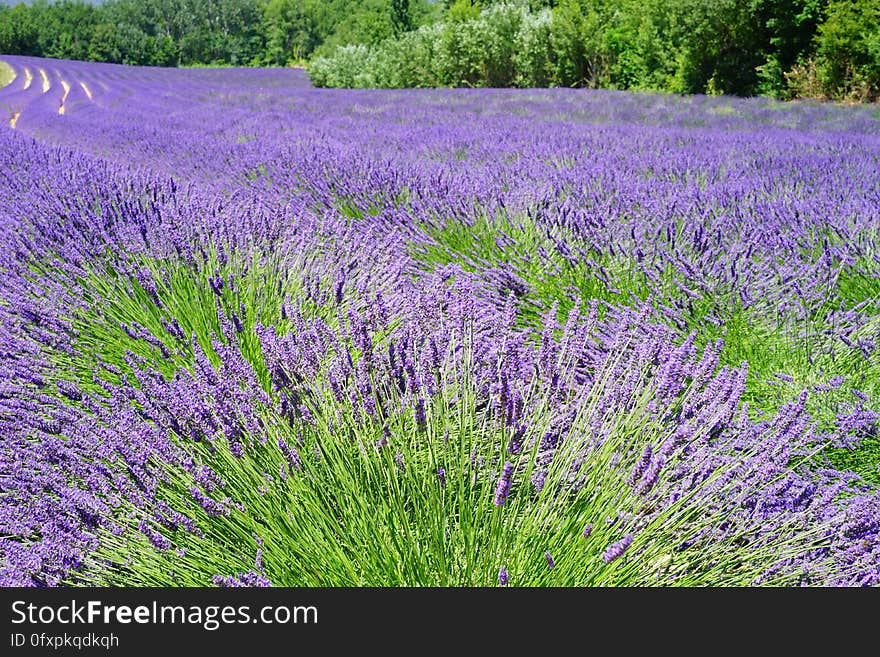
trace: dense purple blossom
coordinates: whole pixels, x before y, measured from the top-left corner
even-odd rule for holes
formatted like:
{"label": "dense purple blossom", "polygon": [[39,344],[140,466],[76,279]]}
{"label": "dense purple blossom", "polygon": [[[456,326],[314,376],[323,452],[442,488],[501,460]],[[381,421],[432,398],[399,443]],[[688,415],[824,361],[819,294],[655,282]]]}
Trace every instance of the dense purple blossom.
{"label": "dense purple blossom", "polygon": [[[16,69],[43,70],[73,83],[63,102],[59,85],[23,87],[21,76],[0,92],[0,477],[0,585],[48,586],[73,581],[97,567],[92,556],[108,536],[174,555],[181,535],[196,543],[216,523],[262,528],[261,511],[213,463],[242,463],[267,500],[320,463],[323,447],[308,440],[318,428],[355,446],[364,459],[389,459],[398,478],[425,471],[449,492],[463,480],[482,483],[487,508],[504,505],[527,456],[535,454],[527,496],[588,495],[593,460],[619,426],[652,428],[657,442],[634,440],[613,457],[630,505],[577,529],[607,565],[624,554],[638,533],[678,501],[694,495],[706,514],[724,511],[726,521],[669,548],[683,550],[740,535],[759,546],[825,528],[818,547],[777,565],[815,584],[880,586],[880,493],[854,475],[830,467],[821,456],[824,444],[851,450],[877,434],[878,401],[863,373],[880,358],[875,306],[846,299],[842,281],[866,286],[877,279],[880,214],[876,182],[880,127],[867,113],[826,106],[770,107],[763,101],[625,96],[616,92],[458,90],[330,93],[310,88],[299,71],[141,69],[3,56]],[[805,391],[788,371],[772,370],[767,379],[784,401],[777,412],[755,417],[742,402],[754,368],[722,352],[724,331],[758,320],[780,327],[800,326],[819,313],[827,313],[828,335],[801,335],[811,357],[846,363],[847,377],[820,371]],[[406,451],[411,440],[449,442],[449,431],[435,432],[439,408],[454,414],[472,402],[485,441],[467,463],[437,467]],[[211,570],[217,586],[269,586],[274,566],[259,536],[256,563]],[[811,410],[825,399],[832,411],[821,427]],[[365,427],[366,445],[354,444],[351,427]]]}

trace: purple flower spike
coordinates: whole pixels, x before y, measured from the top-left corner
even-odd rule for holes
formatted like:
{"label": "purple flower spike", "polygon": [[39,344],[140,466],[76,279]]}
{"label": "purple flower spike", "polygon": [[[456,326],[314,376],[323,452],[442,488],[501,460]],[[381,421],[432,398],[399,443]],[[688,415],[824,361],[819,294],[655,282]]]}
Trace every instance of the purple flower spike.
{"label": "purple flower spike", "polygon": [[261,573],[251,571],[231,576],[214,575],[211,580],[215,586],[227,588],[237,588],[241,587],[260,588],[267,588],[272,586],[271,581]]}
{"label": "purple flower spike", "polygon": [[[770,557],[755,573],[756,583],[880,586],[880,492],[871,448],[878,422],[876,295],[860,283],[876,278],[880,133],[874,107],[779,106],[746,99],[658,97],[607,91],[448,89],[428,93],[314,89],[303,71],[282,69],[211,71],[130,67],[2,55],[17,73],[0,98],[0,586],[53,586],[79,580],[185,585],[258,584],[273,574],[272,555],[313,534],[284,532],[289,522],[264,509],[289,497],[287,487],[318,485],[339,449],[410,484],[479,494],[502,515],[548,509],[548,526],[581,527],[582,544],[635,584],[749,580],[741,554]],[[660,539],[694,569],[657,568],[629,551],[634,535],[656,525]],[[737,323],[776,328],[780,341],[755,341],[746,364],[727,363],[722,334],[735,341]],[[820,375],[800,398],[801,367],[769,367],[760,350],[802,343],[809,336],[805,364]],[[223,553],[229,531],[266,524],[265,559]],[[613,483],[621,498],[584,516],[578,500]],[[369,487],[326,491],[327,496],[370,495]],[[175,568],[139,569],[159,554]],[[496,572],[500,586],[511,580],[506,565]],[[211,550],[226,565],[199,558]]]}
{"label": "purple flower spike", "polygon": [[506,462],[503,468],[503,471],[497,483],[494,498],[494,504],[497,506],[501,506],[505,504],[510,491],[511,479],[514,467],[512,463]]}
{"label": "purple flower spike", "polygon": [[609,546],[607,550],[602,555],[603,561],[607,564],[622,556],[632,542],[634,538],[632,534],[627,534],[623,539]]}

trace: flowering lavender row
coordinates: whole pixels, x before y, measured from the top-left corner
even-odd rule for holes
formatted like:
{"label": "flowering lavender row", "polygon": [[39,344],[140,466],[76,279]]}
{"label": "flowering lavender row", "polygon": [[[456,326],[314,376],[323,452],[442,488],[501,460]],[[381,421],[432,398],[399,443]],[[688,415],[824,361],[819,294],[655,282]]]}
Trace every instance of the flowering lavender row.
{"label": "flowering lavender row", "polygon": [[290,70],[162,70],[4,56],[17,75],[0,93],[0,228],[0,381],[0,547],[3,585],[112,584],[116,585],[735,584],[877,585],[880,581],[880,496],[875,485],[880,379],[880,249],[879,124],[867,109],[567,90],[344,91],[311,89],[303,73]]}

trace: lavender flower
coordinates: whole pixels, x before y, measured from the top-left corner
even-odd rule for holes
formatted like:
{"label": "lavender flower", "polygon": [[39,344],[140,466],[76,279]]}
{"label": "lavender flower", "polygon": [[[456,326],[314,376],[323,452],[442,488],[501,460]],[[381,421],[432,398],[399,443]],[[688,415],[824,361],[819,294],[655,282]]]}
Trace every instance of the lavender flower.
{"label": "lavender flower", "polygon": [[214,575],[211,580],[215,586],[222,587],[245,587],[256,588],[271,587],[272,585],[269,579],[262,574],[257,572],[250,571],[231,576]]}
{"label": "lavender flower", "polygon": [[633,534],[627,534],[623,539],[610,545],[602,555],[603,561],[607,564],[621,557],[633,541]]}
{"label": "lavender flower", "polygon": [[644,447],[643,453],[635,465],[628,479],[628,483],[632,486],[641,478],[649,466],[650,465],[653,453],[652,446],[649,444]]}
{"label": "lavender flower", "polygon": [[514,466],[511,462],[505,462],[502,473],[497,482],[495,491],[494,502],[495,506],[501,506],[505,504],[510,491],[511,482]]}
{"label": "lavender flower", "polygon": [[[880,585],[878,493],[865,482],[810,455],[809,468],[790,467],[828,443],[856,461],[877,427],[875,302],[845,280],[871,280],[877,267],[876,124],[867,108],[792,106],[771,111],[757,101],[729,99],[657,99],[612,92],[445,90],[389,104],[389,91],[324,93],[295,70],[251,70],[223,76],[185,69],[147,69],[3,56],[18,76],[0,91],[0,106],[8,109],[0,135],[0,477],[0,585],[46,586],[93,577],[95,581],[187,585],[268,583],[260,551],[250,572],[214,575],[198,558],[247,526],[267,528],[266,564],[295,533],[298,553],[324,554],[311,529],[289,504],[291,487],[305,494],[343,451],[354,472],[374,472],[392,432],[413,419],[419,430],[406,465],[395,445],[394,460],[411,484],[422,476],[446,486],[447,470],[424,471],[425,462],[461,467],[463,488],[495,484],[493,502],[501,507],[510,497],[514,465],[497,461],[499,450],[528,458],[532,487],[523,490],[522,511],[544,506],[565,521],[566,501],[627,481],[608,526],[633,532],[604,550],[607,563],[625,554],[633,535],[664,512],[686,524],[680,549],[708,579],[700,554],[760,556],[782,543],[797,556],[767,565],[758,581],[831,585]],[[763,395],[765,383],[800,381],[803,371],[774,372],[758,350],[807,345],[806,362],[825,379],[805,396]],[[737,353],[738,324],[771,328],[747,366],[721,367],[722,353]],[[680,506],[723,521],[696,528]],[[633,560],[633,576],[656,577],[656,567]],[[314,497],[367,494],[357,486]],[[120,544],[131,546],[130,555],[114,563]],[[563,329],[556,320],[573,303]],[[857,463],[866,480],[875,468]]]}

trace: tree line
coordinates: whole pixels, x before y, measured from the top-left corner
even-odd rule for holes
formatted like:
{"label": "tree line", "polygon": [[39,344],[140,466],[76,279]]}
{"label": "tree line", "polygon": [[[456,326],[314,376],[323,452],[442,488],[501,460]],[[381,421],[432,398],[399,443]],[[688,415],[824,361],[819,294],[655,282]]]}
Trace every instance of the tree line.
{"label": "tree line", "polygon": [[0,9],[0,53],[162,66],[212,65],[277,66],[307,63],[314,83],[319,86],[400,87],[437,86],[566,86],[770,96],[779,98],[812,97],[875,102],[880,96],[880,0],[324,0],[107,0],[98,6],[73,0],[52,3],[42,0]]}
{"label": "tree line", "polygon": [[438,18],[441,8],[427,0],[240,0],[107,0],[97,5],[80,0],[38,1],[0,8],[0,53],[155,66],[231,65],[238,66],[281,66],[304,63],[317,52],[329,53],[337,46],[354,43],[377,44],[399,32],[424,24],[433,11],[433,19]]}
{"label": "tree line", "polygon": [[320,86],[404,87],[436,86],[517,87],[573,86],[716,94],[762,95],[780,98],[811,97],[856,101],[877,100],[880,95],[880,0],[563,0],[559,2],[475,2],[460,0],[448,6],[443,20],[375,44],[351,44],[336,48],[332,54],[315,58],[309,69],[314,83]]}

